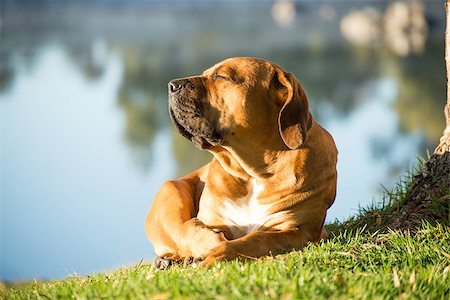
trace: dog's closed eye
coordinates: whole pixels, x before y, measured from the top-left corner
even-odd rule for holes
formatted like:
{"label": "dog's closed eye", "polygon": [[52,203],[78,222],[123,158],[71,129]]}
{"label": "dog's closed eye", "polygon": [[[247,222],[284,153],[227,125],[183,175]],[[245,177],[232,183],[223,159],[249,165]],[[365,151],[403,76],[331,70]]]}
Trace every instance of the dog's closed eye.
{"label": "dog's closed eye", "polygon": [[219,78],[231,81],[233,81],[230,77],[223,75],[219,74],[215,74],[212,76],[213,80],[215,80]]}

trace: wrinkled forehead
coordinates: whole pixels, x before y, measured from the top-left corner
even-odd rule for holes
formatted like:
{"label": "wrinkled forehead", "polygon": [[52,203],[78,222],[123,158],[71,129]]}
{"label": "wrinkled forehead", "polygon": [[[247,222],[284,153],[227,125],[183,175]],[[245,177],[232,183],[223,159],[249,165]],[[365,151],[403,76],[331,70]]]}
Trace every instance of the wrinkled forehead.
{"label": "wrinkled forehead", "polygon": [[205,76],[209,76],[214,74],[218,74],[231,77],[235,79],[244,78],[253,78],[259,80],[267,80],[271,78],[273,74],[276,65],[270,62],[254,58],[240,57],[238,58],[230,58],[218,63],[212,67],[204,71],[203,74]]}

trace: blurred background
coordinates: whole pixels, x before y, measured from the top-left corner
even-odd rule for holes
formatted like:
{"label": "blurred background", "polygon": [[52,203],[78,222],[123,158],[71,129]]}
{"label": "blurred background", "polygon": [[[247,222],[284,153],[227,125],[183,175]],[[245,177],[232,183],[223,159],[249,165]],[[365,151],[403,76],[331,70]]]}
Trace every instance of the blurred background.
{"label": "blurred background", "polygon": [[446,97],[443,35],[445,22],[444,1],[143,1],[108,0],[24,1],[2,0],[0,8],[0,269],[0,280],[11,281],[39,278],[60,278],[77,273],[83,275],[153,259],[154,253],[144,234],[144,221],[154,195],[165,180],[186,174],[208,161],[212,156],[198,150],[174,131],[169,121],[167,110],[167,83],[170,79],[197,74],[220,60],[234,56],[254,56],[274,61],[297,76],[307,91],[313,115],[334,137],[340,153],[338,168],[339,173],[337,198],[327,217],[328,222],[354,215],[359,207],[383,200],[383,188],[392,189],[400,175],[411,169],[419,156],[425,157],[436,145],[444,127],[443,107]]}

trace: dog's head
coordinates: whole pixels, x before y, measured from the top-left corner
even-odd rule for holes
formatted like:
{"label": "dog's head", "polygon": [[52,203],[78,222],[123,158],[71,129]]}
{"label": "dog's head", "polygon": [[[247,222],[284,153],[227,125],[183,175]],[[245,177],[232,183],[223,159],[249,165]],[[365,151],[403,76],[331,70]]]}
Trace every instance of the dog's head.
{"label": "dog's head", "polygon": [[201,149],[208,149],[222,144],[231,146],[235,143],[251,140],[258,138],[260,144],[273,144],[275,140],[289,149],[297,149],[305,143],[312,120],[308,108],[307,96],[299,82],[291,73],[287,73],[279,66],[270,62],[253,58],[231,58],[217,64],[203,73],[202,75],[173,80],[169,82],[169,114],[178,131],[185,137],[193,141],[196,146]]}

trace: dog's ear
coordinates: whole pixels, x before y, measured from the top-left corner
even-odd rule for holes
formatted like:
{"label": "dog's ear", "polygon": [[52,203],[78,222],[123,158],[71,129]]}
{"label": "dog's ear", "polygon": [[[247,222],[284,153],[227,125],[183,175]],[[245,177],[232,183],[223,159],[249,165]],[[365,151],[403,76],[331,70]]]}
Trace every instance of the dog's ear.
{"label": "dog's ear", "polygon": [[278,117],[278,126],[281,137],[285,145],[290,149],[298,149],[306,142],[309,130],[312,125],[312,119],[308,107],[308,102],[306,94],[298,80],[297,80],[293,74],[285,72],[279,68],[276,68],[270,87],[275,93],[276,102],[281,108]]}

